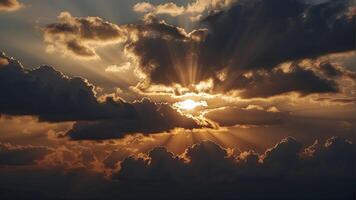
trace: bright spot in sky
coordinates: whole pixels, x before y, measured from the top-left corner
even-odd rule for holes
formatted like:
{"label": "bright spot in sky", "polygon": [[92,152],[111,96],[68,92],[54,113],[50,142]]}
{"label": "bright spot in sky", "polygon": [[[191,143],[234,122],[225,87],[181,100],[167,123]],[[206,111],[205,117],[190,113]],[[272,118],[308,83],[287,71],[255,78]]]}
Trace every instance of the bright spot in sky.
{"label": "bright spot in sky", "polygon": [[175,106],[179,108],[179,109],[188,110],[192,110],[199,106],[201,106],[206,107],[207,105],[208,104],[204,101],[197,102],[193,100],[189,99],[179,102],[175,103]]}

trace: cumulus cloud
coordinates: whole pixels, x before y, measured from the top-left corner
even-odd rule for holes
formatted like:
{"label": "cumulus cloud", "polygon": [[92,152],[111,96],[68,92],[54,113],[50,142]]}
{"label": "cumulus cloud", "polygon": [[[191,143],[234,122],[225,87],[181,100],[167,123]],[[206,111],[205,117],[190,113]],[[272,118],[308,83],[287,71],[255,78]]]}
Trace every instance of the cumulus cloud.
{"label": "cumulus cloud", "polygon": [[[208,141],[189,147],[182,157],[176,156],[165,149],[160,147],[154,149],[147,154],[147,158],[136,158],[130,157],[121,162],[121,169],[112,176],[124,182],[123,187],[135,184],[135,191],[148,188],[150,184],[141,184],[142,182],[149,183],[157,183],[161,190],[163,188],[171,194],[186,195],[199,199],[209,197],[224,198],[234,195],[251,199],[259,199],[261,194],[266,199],[286,198],[288,197],[308,199],[323,198],[337,199],[342,198],[351,198],[353,194],[354,166],[353,161],[355,154],[352,143],[347,140],[333,137],[320,145],[315,144],[303,150],[302,144],[289,136],[261,155],[253,151],[243,152],[236,155],[229,150]],[[152,193],[144,194],[153,197],[160,197],[160,194]],[[309,188],[313,189],[311,193],[299,193]],[[330,189],[334,192],[325,195],[325,189]],[[281,193],[280,190],[288,190],[288,193]],[[307,149],[311,153],[302,155]],[[204,193],[197,192],[201,190],[210,192]],[[134,197],[140,198],[139,194]],[[179,187],[179,191],[174,189]]]}
{"label": "cumulus cloud", "polygon": [[[0,196],[9,198],[22,197],[18,193],[23,191],[26,197],[40,197],[50,199],[68,196],[103,199],[140,199],[144,198],[157,199],[162,199],[170,195],[172,199],[192,198],[197,199],[218,198],[227,199],[231,196],[252,199],[280,199],[352,199],[354,195],[355,166],[354,162],[355,154],[354,144],[348,140],[338,137],[333,137],[323,142],[317,141],[310,146],[305,147],[293,137],[287,137],[263,153],[258,153],[252,150],[246,151],[228,149],[209,141],[205,141],[188,147],[182,155],[175,155],[163,147],[157,147],[144,154],[135,157],[129,156],[130,152],[122,152],[114,151],[101,161],[114,172],[109,178],[105,173],[98,173],[91,165],[97,160],[90,149],[81,148],[74,151],[63,147],[50,154],[59,155],[59,160],[52,157],[45,158],[46,162],[39,162],[40,168],[36,168],[33,164],[38,157],[29,156],[24,150],[31,152],[33,147],[6,146],[5,151],[8,156],[5,160],[21,160],[25,157],[26,162],[21,162],[21,166],[31,164],[31,168],[18,166],[19,162],[12,163],[10,167],[3,165],[0,171],[1,183],[0,188],[1,192]],[[43,168],[47,161],[66,166],[65,162],[73,163],[75,167],[63,168],[57,164],[50,168]],[[1,163],[3,160],[3,143],[0,150]],[[80,185],[80,187],[73,187],[73,185]],[[34,173],[37,178],[33,178]]]}
{"label": "cumulus cloud", "polygon": [[44,39],[47,44],[47,51],[51,52],[59,50],[66,54],[72,54],[79,57],[86,58],[94,58],[97,56],[95,50],[96,47],[109,44],[117,43],[125,37],[122,29],[117,25],[106,21],[98,17],[73,17],[70,13],[66,12],[62,12],[58,17],[59,22],[55,23],[49,24],[42,28]]}
{"label": "cumulus cloud", "polygon": [[16,0],[0,0],[0,12],[9,12],[18,10],[24,6],[23,4]]}
{"label": "cumulus cloud", "polygon": [[68,134],[73,138],[78,139],[104,139],[121,137],[125,133],[139,132],[148,133],[167,131],[176,127],[189,128],[201,127],[198,122],[181,114],[176,110],[167,104],[157,104],[147,99],[130,104],[120,99],[115,99],[112,97],[107,97],[99,101],[94,90],[95,86],[91,84],[86,80],[81,78],[70,78],[48,66],[43,66],[32,70],[24,69],[18,61],[1,54],[1,58],[8,60],[8,65],[0,67],[0,90],[4,94],[0,101],[0,113],[12,115],[34,115],[38,116],[40,120],[53,122],[66,121],[84,121],[78,122]]}
{"label": "cumulus cloud", "polygon": [[44,66],[30,70],[23,68],[21,64],[15,59],[9,58],[2,54],[1,57],[8,60],[9,64],[0,68],[0,89],[3,94],[1,99],[0,112],[4,114],[17,115],[35,115],[39,116],[40,120],[47,121],[63,121],[90,120],[110,118],[121,116],[126,112],[125,103],[109,101],[103,104],[97,100],[94,88],[87,80],[80,78],[69,78],[60,72],[49,66]]}

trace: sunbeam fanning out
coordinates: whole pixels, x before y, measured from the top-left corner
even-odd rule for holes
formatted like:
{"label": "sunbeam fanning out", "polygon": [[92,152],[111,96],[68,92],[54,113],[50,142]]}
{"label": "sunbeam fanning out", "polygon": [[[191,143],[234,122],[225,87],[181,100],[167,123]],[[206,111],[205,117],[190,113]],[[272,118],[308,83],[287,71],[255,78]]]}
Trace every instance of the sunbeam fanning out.
{"label": "sunbeam fanning out", "polygon": [[72,200],[76,199],[113,200],[169,199],[173,200],[230,199],[267,200],[283,199],[294,200],[347,200],[355,199],[356,68],[355,32],[356,4],[353,0],[93,0],[0,0],[0,199],[51,199]]}
{"label": "sunbeam fanning out", "polygon": [[207,107],[208,105],[206,101],[202,101],[198,102],[191,99],[188,99],[180,102],[178,102],[173,105],[179,109],[189,111],[189,110],[193,110],[198,107]]}

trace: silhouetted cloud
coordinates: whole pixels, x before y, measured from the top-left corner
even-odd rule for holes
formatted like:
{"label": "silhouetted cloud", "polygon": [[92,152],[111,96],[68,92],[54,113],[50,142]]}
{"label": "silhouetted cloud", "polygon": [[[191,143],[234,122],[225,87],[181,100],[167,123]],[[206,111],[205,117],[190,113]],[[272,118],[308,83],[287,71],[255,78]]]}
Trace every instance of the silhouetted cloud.
{"label": "silhouetted cloud", "polygon": [[[313,70],[301,68],[300,66],[293,64],[292,63],[288,72],[286,72],[281,69],[276,69],[270,72],[260,73],[254,73],[249,77],[238,77],[242,79],[232,84],[237,88],[242,90],[240,94],[243,98],[264,97],[268,97],[286,93],[291,92],[297,92],[302,95],[306,95],[316,93],[334,93],[339,91],[338,85],[336,81],[332,79],[331,80],[327,78],[317,75]],[[242,85],[239,84],[242,82]]]}
{"label": "silhouetted cloud", "polygon": [[[51,199],[67,199],[69,194],[73,198],[116,199],[140,199],[144,198],[161,199],[168,196],[172,199],[229,199],[236,197],[252,199],[281,199],[352,199],[354,195],[355,166],[354,161],[355,153],[354,144],[347,140],[337,137],[333,137],[322,143],[316,141],[313,145],[305,147],[293,137],[287,137],[273,147],[260,154],[253,151],[243,151],[227,149],[209,141],[201,142],[190,147],[181,155],[175,155],[162,147],[156,147],[146,154],[139,157],[129,157],[120,162],[112,163],[108,166],[111,170],[120,166],[109,178],[87,165],[95,160],[90,149],[83,149],[78,152],[74,152],[74,159],[66,155],[66,162],[78,163],[76,167],[65,168],[58,166],[54,168],[43,168],[44,163],[40,163],[40,168],[33,167],[26,168],[14,165],[10,167],[2,166],[0,173],[1,180],[0,191],[0,197],[11,199],[15,197],[22,197],[17,193],[22,192],[28,198],[33,196]],[[23,154],[24,148],[30,153],[32,148],[18,147],[14,150],[4,150],[14,160],[18,160],[18,154]],[[30,156],[19,156],[28,160],[37,158]],[[27,165],[33,161],[20,163]]]}
{"label": "silhouetted cloud", "polygon": [[353,25],[355,21],[355,15],[350,19],[347,14],[351,3],[349,0],[326,1],[324,3],[311,5],[299,0],[260,0],[256,1],[242,1],[233,6],[229,10],[213,14],[204,20],[209,26],[209,33],[202,52],[201,60],[208,68],[227,67],[234,69],[256,69],[261,68],[270,69],[283,62],[307,58],[314,58],[318,56],[330,53],[353,50],[355,38],[353,36],[355,32]]}
{"label": "silhouetted cloud", "polygon": [[[160,194],[149,192],[143,194],[152,198],[159,198],[166,194],[170,194],[176,197],[181,198],[189,194],[189,198],[229,198],[233,196],[245,197],[251,199],[259,199],[261,194],[264,199],[282,199],[287,198],[296,199],[300,198],[305,199],[325,198],[330,199],[347,199],[353,197],[354,166],[353,161],[355,154],[352,143],[347,140],[335,137],[328,140],[324,144],[318,145],[317,143],[302,150],[302,144],[289,136],[261,155],[252,151],[242,152],[238,155],[231,154],[229,150],[208,141],[193,146],[187,149],[184,158],[175,156],[164,148],[158,147],[148,153],[148,159],[129,157],[121,163],[121,169],[112,178],[121,180],[127,188],[135,186],[135,191],[152,191],[153,187],[158,187],[167,193]],[[330,189],[331,193],[326,194],[324,189]],[[299,193],[311,189],[311,193]],[[140,194],[136,193],[135,198],[140,198]],[[280,192],[288,189],[288,193]],[[202,193],[198,191],[206,191]]]}
{"label": "silhouetted cloud", "polygon": [[[251,1],[210,1],[206,3],[196,1],[196,7],[206,8],[210,5],[227,5],[228,9],[216,9],[220,12],[211,12],[209,16],[201,21],[200,28],[189,33],[183,29],[160,20],[153,14],[147,14],[142,21],[132,24],[118,25],[107,22],[97,17],[74,17],[66,12],[61,13],[58,23],[50,24],[43,28],[45,40],[50,44],[55,46],[59,44],[80,56],[93,56],[95,52],[95,44],[117,43],[122,42],[126,53],[130,57],[137,61],[138,67],[147,77],[146,83],[173,86],[177,84],[190,88],[195,84],[209,79],[213,80],[214,90],[224,92],[234,90],[239,90],[243,98],[268,97],[293,92],[303,95],[318,93],[339,92],[336,81],[341,75],[333,76],[325,64],[319,67],[305,68],[296,65],[299,61],[305,59],[313,59],[328,54],[353,50],[355,41],[354,33],[355,14],[349,10],[353,8],[350,0],[341,0],[310,4],[300,0],[255,0]],[[149,3],[136,4],[135,9],[139,11],[158,12],[159,8]],[[294,61],[289,72],[279,69],[280,65]],[[168,8],[163,10],[176,10],[180,7],[172,3],[159,5]],[[325,72],[316,74],[315,70],[320,70]]]}
{"label": "silhouetted cloud", "polygon": [[15,11],[23,7],[24,5],[18,1],[16,0],[0,0],[0,12],[8,12]]}
{"label": "silhouetted cloud", "polygon": [[169,105],[165,103],[155,103],[146,98],[131,104],[136,113],[136,118],[132,119],[119,118],[117,119],[88,122],[77,122],[68,133],[71,138],[76,140],[80,139],[91,140],[104,139],[121,138],[124,134],[133,133],[158,133],[168,131],[178,127],[189,129],[198,128],[203,127],[199,123],[192,118],[189,118],[180,113]]}
{"label": "silhouetted cloud", "polygon": [[30,70],[24,69],[20,63],[16,59],[9,58],[2,54],[1,58],[8,60],[8,65],[1,66],[0,71],[0,90],[3,94],[0,100],[0,112],[4,114],[17,115],[35,115],[39,116],[40,120],[47,121],[63,121],[92,120],[128,116],[132,115],[129,104],[122,102],[114,102],[112,99],[102,103],[97,100],[93,85],[86,80],[78,77],[74,78],[69,78],[60,72],[49,66],[44,66]]}
{"label": "silhouetted cloud", "polygon": [[31,70],[24,69],[19,62],[2,54],[0,58],[8,60],[8,64],[0,66],[0,91],[4,94],[0,101],[0,113],[12,115],[34,115],[38,116],[40,120],[53,122],[66,121],[86,121],[76,123],[68,135],[75,139],[107,139],[121,137],[126,133],[140,132],[145,133],[151,133],[167,131],[176,127],[187,128],[196,128],[201,126],[196,121],[181,114],[176,110],[167,104],[157,104],[147,99],[130,104],[120,99],[116,100],[108,96],[104,101],[99,101],[94,90],[95,86],[91,85],[87,80],[80,78],[70,78],[48,66],[44,66]]}
{"label": "silhouetted cloud", "polygon": [[[242,96],[246,98],[257,97],[267,97],[295,91],[303,95],[314,93],[337,92],[337,85],[333,80],[338,77],[325,73],[325,77],[309,69],[305,69],[293,64],[292,69],[288,74],[282,70],[278,69],[278,65],[286,62],[314,58],[319,56],[337,52],[349,51],[354,49],[354,29],[355,15],[349,16],[350,1],[346,0],[332,1],[312,5],[296,0],[283,1],[279,0],[264,0],[260,1],[242,1],[237,3],[230,8],[207,17],[203,22],[207,25],[207,29],[203,29],[189,33],[189,37],[180,33],[181,37],[164,37],[164,32],[158,31],[153,35],[143,35],[132,41],[125,47],[138,57],[139,65],[143,72],[147,74],[153,84],[173,85],[177,83],[187,87],[213,77],[215,87],[219,90],[225,91],[234,90],[242,90]],[[193,40],[194,33],[199,33],[199,40]],[[253,73],[253,77],[244,77],[249,73]],[[225,77],[221,78],[222,72]],[[325,70],[325,66],[320,69]]]}

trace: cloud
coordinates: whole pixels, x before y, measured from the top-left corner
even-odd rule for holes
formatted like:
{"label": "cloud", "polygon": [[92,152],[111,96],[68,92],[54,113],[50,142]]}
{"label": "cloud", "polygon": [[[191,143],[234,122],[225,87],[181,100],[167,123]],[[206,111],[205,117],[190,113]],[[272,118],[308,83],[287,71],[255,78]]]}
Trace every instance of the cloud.
{"label": "cloud", "polygon": [[[310,5],[303,3],[303,1],[261,0],[263,1],[253,1],[237,4],[228,10],[212,15],[205,19],[210,31],[203,54],[212,55],[217,54],[212,59],[204,61],[211,65],[238,67],[244,69],[270,68],[289,60],[296,60],[306,58],[313,58],[325,54],[352,50],[353,48],[350,42],[354,41],[354,30],[352,26],[355,16],[351,20],[346,17],[348,10],[350,1],[346,0],[336,1],[328,1],[322,4]],[[329,16],[323,16],[327,12]]]}
{"label": "cloud", "polygon": [[150,4],[152,3],[145,2],[142,2],[135,4],[133,8],[134,11],[137,12],[142,12],[146,13],[147,12],[151,12],[155,9],[154,5]]}
{"label": "cloud", "polygon": [[21,9],[24,5],[18,1],[16,0],[0,0],[0,12],[10,12],[15,11]]}
{"label": "cloud", "polygon": [[122,118],[91,122],[77,122],[67,134],[73,139],[79,140],[83,139],[88,140],[109,139],[116,138],[122,138],[125,134],[134,133],[158,133],[168,131],[178,127],[188,129],[199,128],[204,126],[192,118],[189,118],[180,113],[169,105],[165,103],[155,103],[146,98],[142,99],[144,100],[134,102],[131,106],[137,115],[135,119],[128,119]]}
{"label": "cloud", "polygon": [[[219,91],[243,90],[241,96],[246,98],[257,97],[267,97],[295,91],[303,95],[315,93],[337,92],[336,76],[329,77],[327,73],[317,75],[314,70],[300,67],[293,63],[288,74],[282,70],[278,70],[279,65],[287,62],[298,61],[305,59],[314,59],[322,55],[353,50],[354,32],[353,24],[355,20],[354,16],[350,18],[347,13],[349,9],[349,1],[345,0],[339,1],[328,1],[324,3],[312,5],[297,1],[262,0],[236,3],[231,8],[211,15],[202,21],[208,28],[191,32],[187,35],[175,29],[176,37],[165,37],[164,27],[168,28],[167,24],[160,23],[162,29],[156,31],[154,35],[143,35],[126,45],[126,50],[136,56],[142,71],[148,75],[152,84],[159,84],[170,85],[179,84],[188,88],[195,84],[210,78],[214,78],[214,87]],[[247,78],[243,76],[252,72],[253,77]],[[200,36],[198,40],[193,40],[195,34]],[[220,78],[222,73],[226,74],[224,79]],[[323,17],[324,13],[329,13],[327,17]],[[286,82],[290,84],[280,84]]]}
{"label": "cloud", "polygon": [[105,21],[98,17],[73,17],[70,13],[66,12],[62,12],[58,17],[59,22],[46,25],[47,26],[40,28],[42,29],[45,42],[48,44],[47,51],[51,52],[57,50],[61,51],[65,54],[68,54],[84,58],[94,58],[97,56],[94,48],[101,46],[109,44],[114,44],[119,42],[124,39],[125,35],[122,30],[118,25]]}
{"label": "cloud", "polygon": [[[194,51],[198,46],[200,41],[204,36],[207,30],[203,29],[196,30],[190,33],[186,33],[184,29],[171,25],[152,16],[150,16],[142,24],[132,25],[132,29],[136,31],[136,39],[134,40],[127,41],[125,47],[126,52],[135,57],[139,64],[139,68],[147,77],[152,83],[169,85],[174,83],[189,84],[193,80],[187,80],[190,76],[189,72],[194,73],[192,68],[196,59],[197,59]],[[196,78],[199,79],[198,73]]]}
{"label": "cloud", "polygon": [[15,115],[35,115],[39,116],[40,120],[47,121],[64,121],[87,120],[92,120],[118,117],[125,115],[125,102],[117,102],[109,101],[102,103],[97,100],[94,88],[87,80],[80,78],[69,78],[60,72],[49,66],[44,66],[30,70],[24,68],[17,60],[9,58],[2,54],[1,57],[7,59],[9,64],[0,68],[0,90],[3,94],[0,102],[0,112],[4,114]]}
{"label": "cloud", "polygon": [[216,10],[221,10],[227,8],[231,5],[237,1],[234,0],[197,0],[184,6],[180,6],[172,2],[155,5],[147,2],[140,2],[134,5],[133,10],[139,13],[146,13],[158,15],[169,15],[174,17],[184,15],[190,16],[190,19],[198,18],[207,11]]}
{"label": "cloud", "polygon": [[36,164],[37,161],[41,160],[47,155],[53,152],[53,149],[47,148],[48,147],[30,146],[15,146],[10,144],[6,144],[0,143],[0,165],[31,165]]}
{"label": "cloud", "polygon": [[2,54],[1,57],[8,60],[9,64],[0,68],[0,91],[4,94],[0,101],[0,113],[11,115],[37,115],[41,121],[57,122],[66,121],[79,121],[68,134],[75,139],[107,139],[121,137],[126,133],[140,132],[145,133],[151,133],[167,131],[176,127],[187,128],[195,128],[200,127],[198,122],[181,114],[176,110],[167,104],[157,104],[147,99],[129,104],[121,99],[110,97],[103,97],[104,99],[99,101],[95,91],[95,86],[91,84],[86,80],[81,78],[70,78],[48,66],[44,66],[30,70],[24,69],[19,62]]}
{"label": "cloud", "polygon": [[[310,146],[302,147],[303,145],[294,138],[287,137],[263,153],[258,153],[252,150],[246,151],[227,149],[209,141],[205,141],[188,147],[182,155],[175,155],[163,147],[157,147],[151,150],[147,154],[136,157],[131,156],[121,160],[130,152],[123,152],[120,156],[121,149],[115,151],[99,162],[105,162],[114,173],[108,178],[104,172],[98,173],[92,166],[96,159],[91,149],[82,147],[71,150],[64,148],[57,148],[55,154],[60,157],[56,162],[66,162],[75,164],[74,167],[65,168],[55,165],[51,168],[44,162],[40,162],[38,168],[30,162],[32,167],[14,165],[8,166],[3,165],[0,171],[0,183],[1,197],[9,199],[16,197],[39,197],[48,199],[59,198],[84,198],[107,199],[140,199],[144,197],[152,199],[161,199],[171,195],[173,199],[197,199],[218,198],[227,199],[232,196],[236,196],[247,199],[275,199],[352,199],[354,194],[354,159],[355,153],[354,144],[347,140],[339,137],[333,137],[323,142],[315,142]],[[31,151],[29,147],[17,147],[11,146],[12,151]],[[18,156],[11,156],[11,158],[18,158]],[[49,156],[45,160],[50,160]]]}
{"label": "cloud", "polygon": [[240,82],[242,79],[242,86],[237,80],[232,87],[239,88],[242,90],[240,96],[245,98],[262,97],[268,97],[286,93],[291,92],[297,92],[302,95],[306,95],[316,93],[335,93],[339,91],[338,85],[336,81],[332,79],[325,77],[317,75],[314,71],[310,69],[306,69],[294,64],[291,64],[287,73],[281,69],[276,69],[272,71],[264,73],[254,73],[249,77],[241,77]]}
{"label": "cloud", "polygon": [[263,163],[265,167],[270,169],[273,173],[287,173],[298,164],[299,159],[299,155],[298,155],[301,150],[302,146],[302,144],[298,142],[295,138],[289,137],[284,139],[279,143],[277,144],[273,148],[269,149],[264,153],[263,158]]}
{"label": "cloud", "polygon": [[157,5],[157,6],[150,4],[152,3],[145,2],[141,2],[134,5],[133,10],[136,12],[143,13],[160,14],[164,14],[169,15],[174,17],[180,15],[184,13],[184,7],[176,5],[175,3],[171,2]]}
{"label": "cloud", "polygon": [[[104,21],[97,17],[73,17],[67,12],[62,13],[59,17],[60,22],[48,25],[44,28],[44,36],[51,46],[59,44],[67,50],[75,53],[80,56],[95,56],[95,49],[97,45],[122,42],[126,56],[133,58],[140,72],[146,75],[144,85],[163,85],[173,87],[177,84],[190,90],[197,84],[203,81],[212,80],[212,91],[219,92],[239,91],[239,95],[244,98],[269,97],[292,92],[298,93],[302,96],[317,93],[332,93],[339,92],[338,80],[348,73],[341,67],[334,68],[334,72],[323,63],[319,66],[313,65],[306,67],[299,66],[299,62],[308,59],[312,61],[320,57],[334,53],[350,51],[354,49],[354,28],[355,16],[350,13],[350,0],[331,1],[315,4],[311,4],[298,0],[259,0],[227,3],[231,1],[210,1],[206,3],[215,7],[229,5],[227,9],[223,9],[218,12],[213,12],[199,23],[200,28],[189,33],[179,27],[171,25],[162,20],[157,19],[154,14],[147,14],[142,21],[133,24],[117,25]],[[134,9],[141,12],[159,8],[149,3],[145,2],[136,5]],[[175,10],[180,7],[172,3],[160,5]],[[288,63],[292,63],[288,72],[279,67]],[[199,2],[194,4],[196,9],[200,7],[205,8],[207,4]],[[339,73],[336,76],[330,73]]]}
{"label": "cloud", "polygon": [[111,65],[106,68],[105,71],[106,72],[121,73],[123,73],[129,71],[132,67],[130,62],[128,62],[120,66],[115,65]]}
{"label": "cloud", "polygon": [[[190,198],[202,199],[208,197],[213,198],[217,197],[224,198],[235,196],[245,197],[251,199],[259,199],[262,194],[264,199],[271,199],[293,197],[307,199],[326,198],[325,189],[334,191],[326,196],[331,199],[351,198],[353,191],[352,182],[355,178],[353,174],[354,166],[353,161],[355,154],[352,143],[344,139],[338,138],[331,138],[321,145],[313,145],[303,150],[302,144],[289,136],[261,155],[252,151],[242,152],[237,155],[229,153],[231,150],[223,148],[213,143],[208,141],[197,144],[187,149],[183,157],[175,156],[164,148],[160,147],[154,149],[147,154],[147,158],[136,158],[130,157],[121,162],[121,169],[112,177],[123,182],[123,188],[135,185],[135,191],[151,191],[155,187],[181,197],[189,194]],[[144,195],[158,198],[160,194],[148,192]],[[309,188],[313,192],[299,193]],[[306,156],[301,154],[307,150],[311,152]],[[288,193],[281,193],[280,190],[288,190]],[[135,198],[140,198],[140,194],[136,193]],[[209,191],[203,193],[198,191]],[[337,155],[342,156],[337,159]],[[341,181],[336,184],[336,180]]]}

